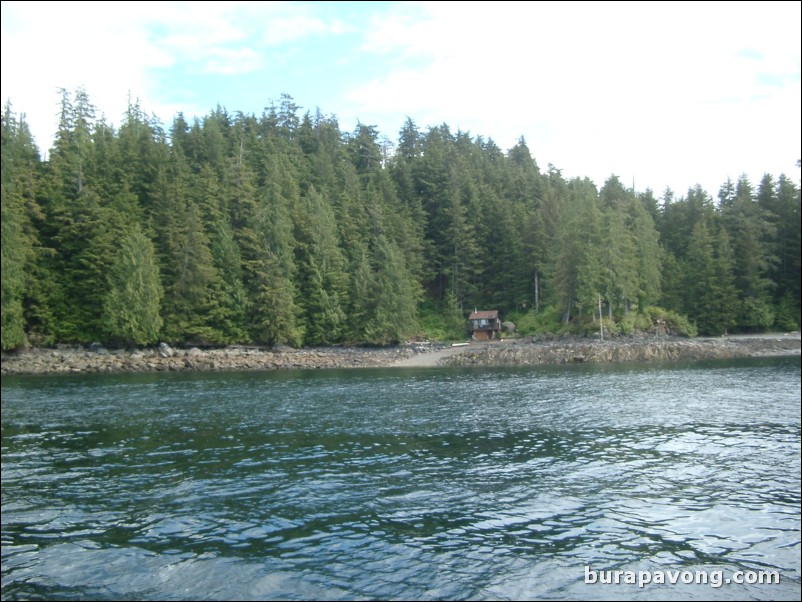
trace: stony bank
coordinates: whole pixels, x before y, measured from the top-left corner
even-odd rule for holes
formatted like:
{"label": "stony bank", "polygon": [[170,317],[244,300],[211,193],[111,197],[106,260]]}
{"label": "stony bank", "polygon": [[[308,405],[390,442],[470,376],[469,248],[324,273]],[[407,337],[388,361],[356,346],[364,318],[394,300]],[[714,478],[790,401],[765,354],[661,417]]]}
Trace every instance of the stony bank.
{"label": "stony bank", "polygon": [[800,338],[798,332],[784,335],[764,335],[757,337],[733,337],[710,339],[688,339],[664,337],[621,338],[604,341],[571,337],[544,337],[477,343],[456,347],[435,343],[409,343],[393,347],[331,347],[310,349],[235,347],[216,349],[175,349],[163,343],[153,349],[110,350],[96,344],[87,347],[63,346],[52,349],[31,349],[2,354],[0,374],[45,374],[122,373],[170,371],[224,371],[353,368],[404,366],[469,366],[490,367],[550,364],[722,359],[800,354]]}

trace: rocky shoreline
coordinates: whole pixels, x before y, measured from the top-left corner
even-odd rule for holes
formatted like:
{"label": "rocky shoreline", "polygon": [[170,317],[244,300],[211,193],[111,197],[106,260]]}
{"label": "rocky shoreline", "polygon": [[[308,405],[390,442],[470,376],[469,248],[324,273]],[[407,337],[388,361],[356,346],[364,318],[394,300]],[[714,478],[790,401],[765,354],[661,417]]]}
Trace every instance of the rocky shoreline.
{"label": "rocky shoreline", "polygon": [[336,347],[297,349],[281,346],[270,348],[235,346],[217,349],[175,349],[163,343],[155,348],[124,350],[109,350],[95,343],[87,348],[79,346],[62,346],[52,349],[31,349],[1,354],[0,374],[57,374],[210,371],[228,371],[341,368],[386,366],[417,353],[430,352],[434,346],[419,344],[380,348],[360,347]]}
{"label": "rocky shoreline", "polygon": [[603,342],[584,339],[564,341],[540,341],[536,338],[528,341],[506,343],[496,346],[479,348],[442,358],[438,365],[447,366],[483,366],[487,367],[579,363],[653,362],[658,361],[731,359],[737,358],[794,355],[800,355],[800,338],[798,332],[787,335],[765,335],[758,337],[733,337],[689,339],[668,337],[650,338],[618,338]]}
{"label": "rocky shoreline", "polygon": [[127,350],[109,350],[97,344],[88,347],[62,346],[52,349],[31,349],[1,354],[0,371],[2,375],[117,373],[198,371],[224,371],[353,368],[403,366],[483,366],[487,367],[549,364],[724,359],[765,356],[800,355],[800,337],[797,333],[752,337],[730,337],[711,339],[687,339],[666,337],[620,338],[602,342],[590,339],[545,337],[478,343],[457,347],[435,343],[409,343],[393,347],[335,347],[300,349],[284,347],[265,348],[234,346],[218,349],[175,349],[163,343],[156,348]]}

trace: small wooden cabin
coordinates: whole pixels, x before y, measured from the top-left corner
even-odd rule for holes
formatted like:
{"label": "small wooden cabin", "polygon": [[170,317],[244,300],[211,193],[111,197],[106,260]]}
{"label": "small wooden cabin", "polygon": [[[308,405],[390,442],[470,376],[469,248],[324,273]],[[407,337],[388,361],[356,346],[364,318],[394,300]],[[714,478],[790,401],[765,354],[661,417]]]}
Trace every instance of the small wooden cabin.
{"label": "small wooden cabin", "polygon": [[501,326],[498,309],[489,311],[474,311],[469,317],[471,337],[474,340],[492,340],[496,338],[500,332]]}

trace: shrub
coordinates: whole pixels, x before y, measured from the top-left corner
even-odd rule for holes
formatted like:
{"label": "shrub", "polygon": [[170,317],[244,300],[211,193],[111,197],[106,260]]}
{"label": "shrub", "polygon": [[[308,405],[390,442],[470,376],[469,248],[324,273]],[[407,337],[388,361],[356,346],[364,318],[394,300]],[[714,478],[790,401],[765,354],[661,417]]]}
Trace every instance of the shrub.
{"label": "shrub", "polygon": [[452,310],[436,307],[432,304],[426,303],[419,309],[419,323],[425,338],[434,341],[460,341],[467,339],[467,323],[466,319],[458,319]]}
{"label": "shrub", "polygon": [[504,320],[512,321],[516,326],[516,334],[520,336],[533,336],[533,335],[559,331],[562,327],[560,320],[560,315],[556,308],[552,306],[546,306],[538,313],[531,309],[524,312],[513,311],[508,313],[504,316]]}
{"label": "shrub", "polygon": [[774,328],[780,331],[795,331],[800,329],[800,314],[798,305],[791,295],[786,295],[779,301],[775,307],[774,316]]}
{"label": "shrub", "polygon": [[672,311],[657,307],[648,307],[644,311],[651,324],[656,325],[660,319],[665,323],[668,334],[690,337],[695,337],[698,333],[696,326],[688,321],[687,317]]}

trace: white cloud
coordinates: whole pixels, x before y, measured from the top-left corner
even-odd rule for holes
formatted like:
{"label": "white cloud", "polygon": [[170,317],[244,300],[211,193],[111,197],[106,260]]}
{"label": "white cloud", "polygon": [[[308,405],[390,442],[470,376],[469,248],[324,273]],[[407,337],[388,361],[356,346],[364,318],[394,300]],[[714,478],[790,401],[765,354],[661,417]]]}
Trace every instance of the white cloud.
{"label": "white cloud", "polygon": [[207,53],[205,68],[206,72],[227,75],[240,75],[256,71],[263,67],[264,63],[263,56],[249,48],[240,48],[236,49],[226,48],[211,48]]}
{"label": "white cloud", "polygon": [[328,29],[327,25],[320,19],[302,15],[298,15],[291,17],[282,17],[271,19],[265,24],[264,31],[264,39],[268,44],[275,45],[281,44],[311,35],[325,33]]}
{"label": "white cloud", "polygon": [[[408,114],[422,127],[441,123],[493,139],[507,149],[523,134],[542,169],[551,162],[568,176],[587,175],[600,184],[612,173],[660,193],[668,185],[680,194],[699,181],[712,195],[727,176],[737,177],[743,170],[755,181],[764,171],[794,173],[800,145],[800,2],[720,3],[600,2],[448,2],[379,4],[345,16],[336,9],[356,11],[336,3],[236,2],[2,2],[2,96],[26,113],[40,148],[46,149],[56,128],[59,97],[55,89],[83,86],[110,122],[119,123],[130,92],[146,109],[169,121],[178,111],[197,116],[209,111],[210,83],[228,75],[239,85],[249,85],[248,76],[257,77],[252,86],[275,94],[270,85],[294,92],[293,70],[309,79],[309,65],[294,62],[312,56],[320,70],[336,64],[349,91],[343,99],[322,86],[308,102],[348,119],[379,125],[382,134],[393,137]],[[363,27],[365,64],[380,58],[385,73],[367,80],[354,53],[314,57],[314,43],[324,36],[351,33]],[[271,80],[279,68],[287,79]],[[383,12],[370,18],[367,10]]]}
{"label": "white cloud", "polygon": [[57,88],[85,88],[94,104],[114,123],[118,123],[126,108],[128,94],[140,99],[145,110],[169,118],[168,105],[158,101],[162,96],[150,76],[151,70],[169,68],[191,57],[210,70],[219,73],[241,72],[253,69],[258,62],[252,51],[227,49],[222,45],[244,39],[244,34],[227,15],[235,13],[242,3],[194,2],[190,3],[133,2],[2,2],[2,93],[4,102],[10,98],[15,110],[25,112],[35,138],[42,151],[48,150],[56,130],[59,99]]}
{"label": "white cloud", "polygon": [[[390,71],[384,76],[354,87],[349,95],[357,113],[383,123],[393,114],[411,115],[421,126],[444,123],[493,138],[506,149],[523,133],[540,164],[553,163],[568,175],[590,176],[600,185],[612,172],[660,194],[667,185],[681,194],[698,181],[713,195],[727,176],[739,176],[738,168],[759,179],[759,170],[789,173],[799,151],[799,18],[799,5],[735,3],[724,10],[716,3],[430,3],[401,7],[396,14],[375,18],[366,39],[365,52],[384,53]],[[413,62],[414,68],[394,68],[399,56]]]}
{"label": "white cloud", "polygon": [[[31,3],[11,3],[3,2],[2,64],[2,92],[4,100],[10,99],[16,109],[27,113],[36,141],[46,151],[56,129],[59,98],[56,88],[72,90],[82,86],[90,93],[93,103],[102,109],[111,121],[117,121],[124,112],[129,89],[136,97],[147,89],[144,68],[169,64],[171,58],[152,46],[138,27],[142,20],[142,8],[136,2],[129,6],[119,6],[113,3],[67,3],[63,2]],[[118,18],[117,10],[123,10],[125,19]]]}
{"label": "white cloud", "polygon": [[[40,149],[48,150],[56,130],[59,99],[57,88],[72,90],[82,86],[111,123],[118,124],[125,110],[129,93],[140,100],[144,109],[170,120],[178,110],[188,114],[202,114],[210,108],[175,104],[175,92],[182,92],[182,101],[197,99],[203,103],[207,75],[242,77],[265,70],[269,48],[321,34],[338,34],[351,31],[351,26],[335,18],[318,18],[314,5],[283,2],[65,2],[4,2],[2,6],[2,93],[4,100],[11,99],[15,110],[24,111]],[[169,87],[161,83],[166,76]]]}

